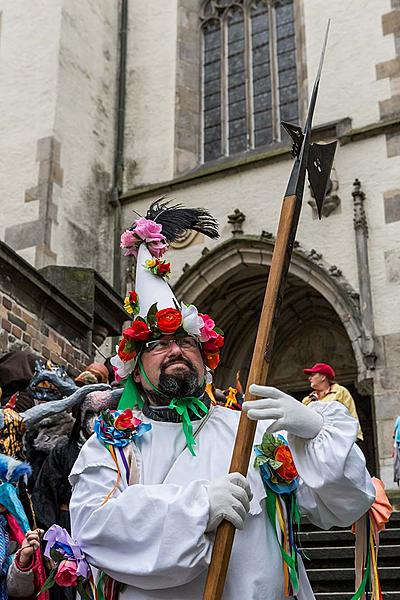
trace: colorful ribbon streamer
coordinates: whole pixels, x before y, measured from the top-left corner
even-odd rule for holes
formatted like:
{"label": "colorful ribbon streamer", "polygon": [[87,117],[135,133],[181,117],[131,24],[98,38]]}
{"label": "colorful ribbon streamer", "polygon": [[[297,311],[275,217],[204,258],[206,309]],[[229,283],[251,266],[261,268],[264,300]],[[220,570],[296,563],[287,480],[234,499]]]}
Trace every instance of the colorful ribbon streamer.
{"label": "colorful ribbon streamer", "polygon": [[[290,597],[296,594],[299,588],[299,584],[296,537],[295,526],[299,527],[300,517],[296,499],[296,494],[292,493],[280,496],[271,490],[266,488],[267,493],[266,500],[266,512],[276,536],[283,560],[284,578],[284,587],[285,597]],[[279,534],[277,530],[277,520],[279,527]]]}

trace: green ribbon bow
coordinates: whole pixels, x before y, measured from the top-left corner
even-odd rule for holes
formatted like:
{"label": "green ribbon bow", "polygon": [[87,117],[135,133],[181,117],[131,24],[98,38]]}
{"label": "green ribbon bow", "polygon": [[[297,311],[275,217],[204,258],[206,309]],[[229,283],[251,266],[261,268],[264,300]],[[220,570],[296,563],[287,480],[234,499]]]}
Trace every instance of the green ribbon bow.
{"label": "green ribbon bow", "polygon": [[[182,397],[172,398],[168,407],[175,410],[182,419],[182,425],[188,448],[190,452],[193,456],[196,456],[194,449],[196,443],[193,433],[193,428],[189,413],[190,410],[200,419],[207,415],[209,411],[208,407],[198,398],[194,396],[188,396],[186,397]],[[151,388],[159,394],[167,398],[158,388],[151,383],[139,357],[138,364],[141,374]],[[200,409],[204,414],[200,416],[199,411]]]}
{"label": "green ribbon bow", "polygon": [[174,409],[182,418],[183,431],[187,442],[188,449],[193,456],[197,456],[193,448],[196,444],[193,432],[193,428],[189,413],[190,409],[200,420],[202,417],[198,411],[197,407],[204,413],[203,416],[207,416],[209,408],[198,398],[193,396],[185,397],[173,398],[170,403],[168,408]]}

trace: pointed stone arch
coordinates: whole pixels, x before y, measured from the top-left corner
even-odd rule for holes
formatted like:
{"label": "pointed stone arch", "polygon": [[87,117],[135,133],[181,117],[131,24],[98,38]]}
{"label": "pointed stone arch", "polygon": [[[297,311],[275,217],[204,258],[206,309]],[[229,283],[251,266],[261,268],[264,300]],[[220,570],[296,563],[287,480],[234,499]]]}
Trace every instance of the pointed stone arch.
{"label": "pointed stone arch", "polygon": [[[177,296],[210,312],[223,329],[228,332],[224,354],[235,367],[249,359],[248,355],[253,343],[266,282],[266,272],[271,263],[275,240],[252,236],[240,236],[231,239],[219,245],[203,257],[182,275],[174,287]],[[293,254],[282,309],[282,317],[278,330],[275,346],[275,354],[282,352],[295,331],[299,334],[299,328],[316,329],[323,326],[328,334],[338,337],[346,344],[350,362],[348,372],[341,373],[344,378],[354,377],[359,382],[367,379],[368,373],[364,363],[362,347],[363,334],[358,305],[358,295],[337,271],[334,266],[326,265],[314,250],[309,255],[297,248]],[[223,374],[228,375],[229,367],[224,360],[221,365]],[[277,366],[273,364],[270,368],[276,372]]]}

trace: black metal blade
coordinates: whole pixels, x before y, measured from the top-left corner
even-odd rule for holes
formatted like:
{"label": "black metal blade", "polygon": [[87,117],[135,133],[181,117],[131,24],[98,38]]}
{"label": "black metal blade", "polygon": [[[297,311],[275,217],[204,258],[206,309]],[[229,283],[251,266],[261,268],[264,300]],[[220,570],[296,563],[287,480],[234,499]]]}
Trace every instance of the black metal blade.
{"label": "black metal blade", "polygon": [[287,122],[281,121],[281,125],[287,132],[293,140],[292,153],[294,157],[299,157],[304,137],[301,127],[297,125]]}
{"label": "black metal blade", "polygon": [[322,212],[322,208],[325,197],[334,158],[337,142],[333,142],[325,145],[315,143],[310,145],[307,165],[308,177],[316,203],[318,212],[319,219],[321,219]]}

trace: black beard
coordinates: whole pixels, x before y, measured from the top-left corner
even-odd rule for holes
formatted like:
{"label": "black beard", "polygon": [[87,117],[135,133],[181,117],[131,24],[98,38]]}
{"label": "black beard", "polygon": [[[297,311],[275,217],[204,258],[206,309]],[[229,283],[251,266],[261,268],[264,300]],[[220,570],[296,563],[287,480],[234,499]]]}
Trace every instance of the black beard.
{"label": "black beard", "polygon": [[[179,360],[174,359],[163,364],[161,368],[158,387],[159,393],[155,391],[146,390],[146,394],[154,405],[159,406],[168,406],[172,398],[176,398],[189,396],[200,397],[204,394],[205,388],[205,379],[203,384],[199,385],[199,372],[193,364],[184,357],[180,357]],[[165,371],[169,366],[177,362],[184,363],[190,372],[179,372],[173,375],[167,375]]]}

